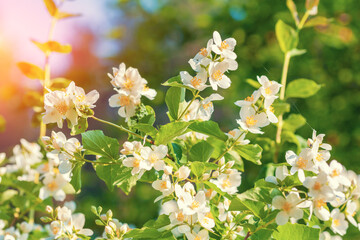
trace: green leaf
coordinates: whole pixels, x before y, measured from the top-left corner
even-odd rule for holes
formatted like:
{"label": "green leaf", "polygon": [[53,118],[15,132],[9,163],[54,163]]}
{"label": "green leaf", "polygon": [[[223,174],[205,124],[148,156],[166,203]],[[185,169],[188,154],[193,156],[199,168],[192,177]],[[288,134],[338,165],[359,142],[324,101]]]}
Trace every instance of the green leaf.
{"label": "green leaf", "polygon": [[308,20],[307,20],[303,27],[305,28],[308,27],[325,26],[326,26],[332,22],[332,19],[327,18],[322,16],[317,16],[312,18]]}
{"label": "green leaf", "polygon": [[191,147],[190,152],[190,160],[192,161],[196,161],[205,162],[209,160],[214,150],[214,149],[210,144],[205,141],[200,141]]}
{"label": "green leaf", "polygon": [[191,130],[196,132],[205,134],[209,136],[213,136],[224,141],[225,141],[228,139],[227,135],[223,132],[221,130],[216,122],[210,121],[194,121],[189,127]]}
{"label": "green leaf", "polygon": [[272,104],[274,110],[274,114],[277,116],[278,116],[285,113],[290,112],[290,105],[291,104],[284,102],[277,101]]}
{"label": "green leaf", "polygon": [[305,54],[307,51],[304,49],[299,49],[293,48],[295,49],[290,50],[289,53],[291,57],[298,56]]}
{"label": "green leaf", "polygon": [[120,146],[118,140],[116,139],[105,136],[101,130],[95,130],[91,131],[88,131],[84,133],[82,133],[82,142],[85,149],[96,155],[100,155],[108,158],[114,160],[118,160],[119,158],[119,150]]}
{"label": "green leaf", "polygon": [[78,191],[79,193],[79,189],[80,191],[82,185],[81,180],[81,169],[83,165],[83,163],[81,162],[76,162],[72,170],[72,174],[73,174],[70,182],[73,187],[77,193]]}
{"label": "green leaf", "polygon": [[258,165],[260,165],[262,164],[260,160],[261,159],[262,149],[258,144],[248,144],[246,145],[238,145],[233,148],[235,150],[239,153],[239,155],[247,160],[252,162]]}
{"label": "green leaf", "polygon": [[250,210],[256,216],[260,218],[262,218],[266,217],[265,208],[266,205],[272,201],[272,198],[271,198],[269,189],[263,188],[257,188],[257,187],[248,190],[242,193],[237,195],[237,197],[232,199],[229,211],[248,210]]}
{"label": "green leaf", "polygon": [[163,86],[175,87],[180,88],[185,88],[193,92],[194,94],[196,90],[195,89],[188,86],[183,85],[180,75],[178,75],[176,76],[171,78],[166,81],[167,82],[162,83]]}
{"label": "green leaf", "polygon": [[156,145],[164,144],[165,145],[170,142],[175,138],[183,134],[184,134],[188,127],[191,123],[189,122],[173,122],[169,123],[160,127],[159,131],[156,135],[155,140]]}
{"label": "green leaf", "polygon": [[320,233],[320,229],[308,227],[309,226],[299,224],[295,224],[287,223],[287,224],[280,226],[277,227],[277,231],[274,231],[273,235],[272,236],[277,240],[289,240],[287,239],[296,240],[304,240],[302,239],[311,240],[318,240],[319,238]]}
{"label": "green leaf", "polygon": [[167,92],[165,97],[165,101],[169,111],[169,113],[172,118],[172,119],[176,120],[180,117],[179,116],[180,103],[184,101],[185,97],[185,89],[183,88],[171,87]]}
{"label": "green leaf", "polygon": [[138,131],[142,132],[147,135],[154,137],[157,133],[158,132],[156,128],[153,126],[149,124],[144,123],[141,123],[137,124],[131,127],[133,128],[138,130]]}
{"label": "green leaf", "polygon": [[306,79],[298,79],[290,82],[287,87],[285,96],[288,98],[306,98],[312,96],[318,92],[322,85],[318,85],[315,81]]}
{"label": "green leaf", "polygon": [[267,188],[271,189],[279,187],[275,184],[270,182],[265,181],[265,179],[259,179],[261,180],[256,181],[254,186],[256,187],[254,188]]}
{"label": "green leaf", "polygon": [[[88,123],[87,118],[82,118],[82,117],[78,120],[78,124],[76,125],[68,125],[71,126],[71,133],[70,133],[72,136],[83,133],[87,130],[88,126]],[[67,122],[71,124],[71,122],[69,121]]]}
{"label": "green leaf", "polygon": [[[137,176],[132,176],[131,172],[131,168],[126,167],[119,164],[95,164],[95,170],[98,177],[104,181],[109,189],[112,191],[115,184],[119,187],[127,194],[130,192],[132,185],[133,187],[135,182],[136,184]],[[97,160],[100,162],[110,162],[109,159],[103,157]]]}
{"label": "green leaf", "polygon": [[251,79],[246,79],[246,81],[248,84],[256,89],[258,89],[262,86],[261,85],[258,81]]}
{"label": "green leaf", "polygon": [[298,41],[298,36],[297,32],[293,28],[286,24],[281,20],[278,20],[275,27],[277,40],[278,40],[281,50],[285,53],[297,47]]}
{"label": "green leaf", "polygon": [[197,177],[201,177],[205,170],[205,166],[203,162],[192,162],[191,165],[191,172],[195,174]]}
{"label": "green leaf", "polygon": [[294,132],[286,130],[283,130],[281,134],[282,142],[285,142],[294,143],[297,147],[296,153],[297,152],[298,154],[301,150],[301,146],[298,139],[294,133]]}
{"label": "green leaf", "polygon": [[229,150],[224,156],[224,157],[226,161],[227,162],[231,161],[235,161],[235,163],[233,167],[234,168],[240,171],[244,171],[244,164],[242,159],[238,153],[239,152],[237,152],[233,150]]}
{"label": "green leaf", "polygon": [[4,191],[1,195],[0,199],[0,203],[2,204],[7,201],[12,199],[12,198],[18,194],[18,191],[17,191],[13,189],[8,189]]}
{"label": "green leaf", "polygon": [[283,128],[290,131],[294,132],[301,127],[306,123],[306,119],[300,114],[290,114],[284,122]]}
{"label": "green leaf", "polygon": [[157,229],[161,228],[170,224],[170,220],[168,215],[162,214],[155,220],[150,220],[144,224],[144,227],[149,227]]}
{"label": "green leaf", "polygon": [[213,183],[206,181],[203,183],[208,186],[210,189],[214,190],[222,196],[223,196],[231,200],[233,199],[233,196],[229,195],[228,193],[224,192]]}
{"label": "green leaf", "polygon": [[271,236],[274,231],[275,230],[265,229],[259,229],[261,230],[257,231],[253,234],[252,234],[250,239],[253,240],[270,240],[271,238]]}

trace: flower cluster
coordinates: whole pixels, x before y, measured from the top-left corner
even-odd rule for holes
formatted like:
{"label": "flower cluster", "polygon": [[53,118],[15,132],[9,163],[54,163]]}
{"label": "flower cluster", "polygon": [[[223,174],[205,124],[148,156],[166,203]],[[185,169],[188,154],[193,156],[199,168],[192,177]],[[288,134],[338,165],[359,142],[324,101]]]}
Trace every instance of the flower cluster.
{"label": "flower cluster", "polygon": [[121,63],[118,68],[113,68],[113,75],[109,74],[108,75],[111,79],[111,83],[117,93],[110,97],[109,102],[110,107],[120,107],[118,111],[119,116],[123,117],[127,119],[135,115],[136,109],[141,103],[141,96],[144,96],[151,100],[155,99],[156,93],[155,89],[150,89],[147,85],[147,81],[140,76],[138,69],[130,67],[126,68],[125,64]]}
{"label": "flower cluster", "polygon": [[93,231],[84,227],[85,223],[85,215],[81,213],[73,213],[75,210],[75,205],[71,203],[71,206],[65,206],[61,207],[59,206],[53,210],[53,208],[47,205],[47,211],[50,215],[50,217],[43,217],[42,220],[46,222],[51,224],[45,227],[50,230],[48,231],[50,236],[55,239],[83,239],[84,236],[89,236],[93,235]]}
{"label": "flower cluster", "polygon": [[[213,34],[213,38],[209,40],[206,47],[201,49],[196,55],[196,56],[188,61],[193,70],[197,72],[196,76],[191,76],[188,72],[184,71],[180,72],[180,76],[182,81],[184,85],[197,90],[201,91],[210,86],[211,86],[213,90],[217,90],[219,87],[224,89],[229,88],[231,84],[231,80],[224,73],[229,70],[235,70],[239,67],[235,60],[237,57],[236,53],[234,53],[234,49],[236,45],[236,40],[233,38],[228,38],[222,41],[220,34],[216,30]],[[206,85],[208,79],[210,84],[211,85]]]}
{"label": "flower cluster", "polygon": [[271,123],[277,123],[278,120],[274,113],[273,103],[278,97],[277,95],[281,86],[282,85],[275,81],[271,81],[265,76],[260,76],[262,77],[257,77],[258,81],[261,85],[261,87],[253,92],[252,95],[242,100],[235,102],[237,106],[241,107],[240,114],[240,118],[237,122],[243,130],[248,131],[255,134],[263,134],[263,132],[259,129],[268,125]]}
{"label": "flower cluster", "polygon": [[[336,234],[344,235],[348,229],[348,221],[360,230],[360,226],[357,222],[354,217],[358,208],[357,202],[359,198],[359,177],[352,171],[347,171],[344,166],[335,160],[333,160],[329,163],[331,146],[323,142],[324,134],[317,135],[315,129],[312,138],[308,140],[308,147],[303,149],[298,156],[292,151],[286,152],[286,161],[291,167],[290,172],[287,166],[281,166],[277,167],[275,177],[271,176],[265,180],[281,186],[285,183],[286,179],[292,176],[298,178],[299,184],[304,186],[307,191],[301,191],[295,188],[289,189],[287,195],[274,197],[272,203],[273,207],[280,210],[276,218],[276,224],[282,225],[288,222],[289,218],[295,221],[304,217],[304,208],[309,209],[309,221],[313,214],[322,221],[328,222],[331,230]],[[327,232],[322,234],[326,240],[327,233]]]}
{"label": "flower cluster", "polygon": [[63,124],[63,120],[68,119],[72,126],[77,125],[79,117],[87,117],[93,115],[91,108],[95,107],[95,103],[99,97],[99,93],[95,90],[93,90],[86,95],[83,88],[75,86],[75,82],[71,82],[67,88],[63,91],[55,90],[57,91],[51,91],[45,95],[44,103],[44,107],[46,111],[43,117],[43,123],[46,124],[53,123],[57,123],[58,128],[62,128]]}

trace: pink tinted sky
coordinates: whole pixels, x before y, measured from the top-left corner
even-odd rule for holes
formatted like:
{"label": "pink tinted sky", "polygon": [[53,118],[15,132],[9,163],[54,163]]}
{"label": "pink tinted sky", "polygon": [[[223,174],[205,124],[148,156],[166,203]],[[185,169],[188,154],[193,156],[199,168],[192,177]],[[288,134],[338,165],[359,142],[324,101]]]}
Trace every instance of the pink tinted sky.
{"label": "pink tinted sky", "polygon": [[[11,54],[15,63],[19,61],[27,61],[42,66],[44,59],[42,54],[30,41],[31,38],[39,41],[46,41],[50,23],[50,17],[46,10],[45,6],[42,0],[0,0],[0,48],[4,48],[11,49]],[[76,26],[83,26],[95,32],[97,36],[101,35],[105,35],[111,26],[111,21],[112,17],[107,7],[110,1],[104,0],[77,0],[65,2],[61,10],[73,13],[81,13],[80,17],[63,20],[56,26],[55,39],[62,43],[67,43],[76,44]],[[54,74],[57,75],[67,69],[71,63],[71,55],[55,55],[51,58]],[[15,65],[13,63],[14,71],[18,71]],[[106,47],[104,43],[99,43],[100,47],[102,45]],[[108,50],[103,49],[103,52]],[[93,51],[95,49],[88,49]]]}

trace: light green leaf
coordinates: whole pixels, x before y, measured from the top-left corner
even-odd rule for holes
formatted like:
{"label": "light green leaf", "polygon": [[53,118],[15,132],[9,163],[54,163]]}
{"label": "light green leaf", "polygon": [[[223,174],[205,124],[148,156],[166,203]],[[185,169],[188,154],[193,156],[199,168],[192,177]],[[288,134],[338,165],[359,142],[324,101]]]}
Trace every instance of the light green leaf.
{"label": "light green leaf", "polygon": [[169,111],[169,113],[172,119],[177,120],[179,116],[180,103],[184,101],[185,97],[185,89],[183,88],[171,87],[167,92],[165,97],[165,101]]}
{"label": "light green leaf", "polygon": [[287,87],[285,96],[288,98],[306,98],[312,96],[318,92],[322,85],[318,85],[315,81],[306,79],[298,79],[290,82]]}
{"label": "light green leaf", "polygon": [[299,153],[301,149],[301,146],[296,136],[293,131],[284,130],[281,134],[282,142],[286,142],[293,143],[295,144],[297,148],[296,152]]}
{"label": "light green leaf", "polygon": [[233,167],[234,168],[240,171],[244,171],[244,164],[242,159],[238,153],[239,152],[237,152],[233,150],[229,150],[224,156],[224,157],[226,161],[227,162],[231,161],[235,161],[235,163]]}
{"label": "light green leaf", "polygon": [[139,131],[145,133],[143,134],[148,135],[154,137],[157,133],[158,132],[156,128],[153,126],[149,124],[143,123],[139,123],[131,127],[134,129],[139,130]]}
{"label": "light green leaf", "polygon": [[156,135],[155,140],[156,145],[164,144],[165,145],[167,144],[175,138],[183,134],[184,134],[188,127],[191,123],[189,122],[173,122],[169,123],[160,127],[159,131]]}
{"label": "light green leaf", "polygon": [[297,32],[293,28],[286,24],[281,20],[278,20],[275,27],[277,40],[278,40],[281,50],[285,53],[297,47],[298,41],[298,36]]}
{"label": "light green leaf", "polygon": [[290,114],[284,122],[284,124],[283,128],[290,131],[294,132],[301,127],[306,123],[306,119],[300,114]]}
{"label": "light green leaf", "polygon": [[318,240],[319,238],[320,233],[320,229],[308,227],[309,226],[299,224],[295,224],[287,223],[287,224],[280,226],[277,227],[277,231],[274,231],[273,235],[272,236],[277,240],[290,240],[288,239],[295,240],[305,240],[303,239],[310,240]]}
{"label": "light green leaf", "polygon": [[208,161],[212,154],[214,150],[214,149],[210,144],[205,141],[201,141],[192,146],[192,147],[190,150],[190,161],[197,161],[204,162]]}
{"label": "light green leaf", "polygon": [[239,155],[247,160],[252,162],[258,165],[260,165],[262,164],[260,160],[261,159],[262,149],[258,144],[248,144],[246,145],[238,145],[233,148],[233,149],[239,153]]}
{"label": "light green leaf", "polygon": [[332,19],[327,18],[322,16],[318,16],[314,17],[310,19],[304,24],[304,28],[308,27],[325,26],[326,26],[332,22]]}
{"label": "light green leaf", "polygon": [[299,49],[293,48],[295,49],[290,50],[289,53],[291,57],[298,56],[305,54],[307,51],[304,49]]}
{"label": "light green leaf", "polygon": [[79,118],[78,123],[77,125],[71,125],[71,123],[72,122],[68,121],[69,126],[71,126],[71,133],[69,133],[73,136],[78,134],[83,133],[87,130],[88,126],[88,123],[87,118],[81,118],[83,117]]}
{"label": "light green leaf", "polygon": [[248,84],[256,89],[258,89],[262,86],[261,85],[258,81],[251,79],[246,79],[246,81]]}
{"label": "light green leaf", "polygon": [[194,94],[196,90],[195,89],[188,86],[183,85],[180,75],[178,75],[176,76],[171,78],[166,81],[167,82],[162,83],[163,86],[176,87],[181,88],[185,88],[193,92]]}
{"label": "light green leaf", "polygon": [[203,162],[192,162],[191,165],[191,172],[195,174],[197,177],[201,177],[205,170],[205,166]]}
{"label": "light green leaf", "polygon": [[84,133],[82,133],[82,142],[85,149],[96,155],[100,155],[108,158],[114,160],[118,160],[119,158],[119,148],[120,146],[118,140],[105,136],[101,130],[95,130],[93,131],[88,131]]}
{"label": "light green leaf", "polygon": [[282,114],[286,113],[290,111],[290,104],[285,102],[283,102],[277,101],[273,103],[272,106],[274,110],[274,113],[277,117],[278,116]]}
{"label": "light green leaf", "polygon": [[212,121],[194,121],[189,127],[191,130],[196,132],[205,134],[209,136],[213,136],[224,141],[226,141],[228,138],[224,132],[222,132],[217,123]]}

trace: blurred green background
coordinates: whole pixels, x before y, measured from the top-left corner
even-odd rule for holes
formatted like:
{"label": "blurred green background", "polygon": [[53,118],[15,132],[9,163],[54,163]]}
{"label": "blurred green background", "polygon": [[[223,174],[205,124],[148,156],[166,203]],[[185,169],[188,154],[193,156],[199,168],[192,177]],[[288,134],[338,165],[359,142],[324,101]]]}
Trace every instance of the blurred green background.
{"label": "blurred green background", "polygon": [[[157,125],[168,122],[164,100],[166,88],[159,85],[183,70],[192,71],[187,61],[195,55],[199,49],[205,46],[215,30],[219,31],[223,38],[232,37],[237,41],[236,51],[239,69],[228,74],[233,83],[230,89],[218,91],[226,100],[215,103],[215,111],[213,118],[225,132],[237,126],[235,119],[239,118],[239,108],[232,103],[247,96],[255,89],[246,83],[246,79],[256,79],[256,75],[266,75],[272,80],[280,81],[283,59],[283,55],[277,42],[274,30],[276,21],[280,19],[294,27],[294,23],[285,1],[245,0],[142,0],[123,1],[106,1],[109,11],[117,17],[113,20],[111,29],[106,35],[96,36],[102,41],[110,41],[115,49],[98,63],[91,63],[97,67],[90,69],[74,60],[74,66],[65,75],[71,79],[77,79],[79,85],[89,90],[95,87],[101,91],[101,102],[95,110],[96,114],[104,119],[119,119],[116,109],[110,109],[107,105],[107,99],[113,92],[105,75],[111,68],[122,62],[139,69],[140,73],[158,93],[156,99],[150,103],[157,113]],[[292,113],[301,113],[308,121],[297,133],[305,138],[311,137],[312,128],[326,135],[325,141],[333,145],[332,159],[336,159],[348,168],[360,173],[360,95],[360,50],[359,39],[360,9],[358,0],[339,0],[335,1],[321,0],[318,15],[333,19],[330,25],[319,28],[307,28],[300,32],[299,49],[306,49],[308,53],[291,59],[288,77],[288,82],[298,78],[312,79],[323,86],[317,94],[307,99],[290,99]],[[152,203],[158,194],[147,184],[138,184],[130,195],[126,196],[120,191],[109,192],[103,182],[95,177],[91,166],[87,166],[88,170],[83,177],[84,187],[81,194],[76,198],[79,210],[88,213],[87,227],[92,225],[94,221],[89,210],[91,205],[101,204],[105,210],[111,208],[120,221],[139,226],[158,215],[158,204]],[[262,167],[246,163],[241,190],[250,188],[261,172]],[[124,138],[124,134],[90,121],[90,128],[102,128],[107,135]],[[343,239],[359,239],[360,235],[354,227],[350,227],[349,234]],[[301,17],[305,10],[305,0],[294,1]],[[274,127],[269,126],[267,135],[275,140]],[[271,162],[271,157],[264,155],[263,163]],[[84,38],[85,43],[92,44],[91,38]],[[209,96],[212,90],[206,90],[203,96]],[[101,228],[94,226],[100,233]]]}

